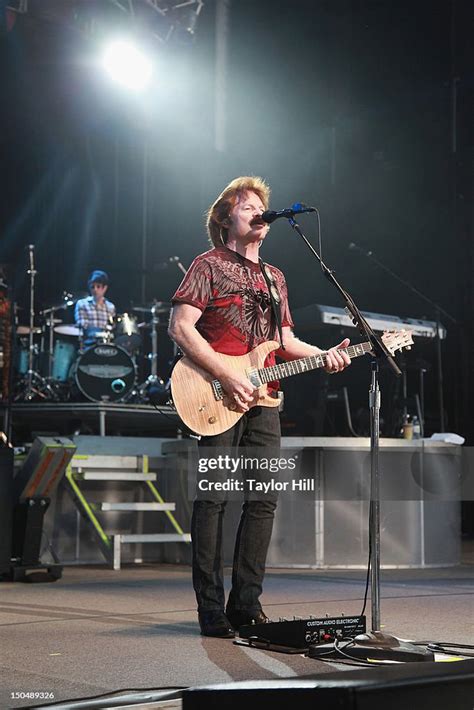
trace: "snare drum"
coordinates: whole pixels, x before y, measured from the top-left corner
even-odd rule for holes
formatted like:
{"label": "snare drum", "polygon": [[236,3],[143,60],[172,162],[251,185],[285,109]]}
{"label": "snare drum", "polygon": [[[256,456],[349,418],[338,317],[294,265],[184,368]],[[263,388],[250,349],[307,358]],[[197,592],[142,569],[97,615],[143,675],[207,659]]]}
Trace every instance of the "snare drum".
{"label": "snare drum", "polygon": [[124,313],[117,316],[115,322],[115,335],[114,342],[128,352],[133,353],[141,346],[141,338],[136,317],[128,313]]}
{"label": "snare drum", "polygon": [[89,400],[96,401],[113,402],[120,401],[132,390],[135,383],[135,366],[131,357],[124,349],[113,344],[97,344],[84,352],[78,359],[76,365],[75,379],[79,389]]}

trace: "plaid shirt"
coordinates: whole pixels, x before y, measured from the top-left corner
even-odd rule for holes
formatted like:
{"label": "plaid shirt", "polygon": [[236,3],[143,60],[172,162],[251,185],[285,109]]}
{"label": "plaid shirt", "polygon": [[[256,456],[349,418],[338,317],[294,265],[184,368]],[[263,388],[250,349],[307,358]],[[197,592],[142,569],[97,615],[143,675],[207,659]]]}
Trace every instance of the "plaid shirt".
{"label": "plaid shirt", "polygon": [[95,332],[104,330],[114,316],[116,311],[114,304],[107,300],[100,306],[97,305],[93,297],[90,296],[77,301],[75,309],[75,318],[76,324],[82,328],[83,332],[87,335]]}

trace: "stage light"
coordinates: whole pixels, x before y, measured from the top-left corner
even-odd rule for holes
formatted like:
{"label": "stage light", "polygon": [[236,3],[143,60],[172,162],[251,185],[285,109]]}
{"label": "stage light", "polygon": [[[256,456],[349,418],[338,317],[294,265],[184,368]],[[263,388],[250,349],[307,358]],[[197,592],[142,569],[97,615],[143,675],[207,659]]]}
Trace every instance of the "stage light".
{"label": "stage light", "polygon": [[118,40],[109,44],[105,49],[102,60],[103,65],[110,77],[130,90],[141,91],[149,84],[153,71],[153,66],[151,61],[130,42],[123,40]]}

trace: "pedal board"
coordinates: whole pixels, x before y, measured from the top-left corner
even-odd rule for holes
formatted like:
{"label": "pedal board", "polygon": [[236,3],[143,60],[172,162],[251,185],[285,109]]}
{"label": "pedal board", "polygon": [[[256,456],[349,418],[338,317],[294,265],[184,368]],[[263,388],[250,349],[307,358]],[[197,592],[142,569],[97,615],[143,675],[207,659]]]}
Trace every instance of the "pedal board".
{"label": "pedal board", "polygon": [[240,637],[261,648],[264,647],[275,646],[299,649],[306,649],[310,646],[330,643],[336,640],[351,638],[366,632],[366,616],[345,617],[347,616],[333,617],[327,617],[320,618],[295,619],[291,620],[281,619],[277,622],[271,621],[265,623],[248,625],[240,627],[239,632]]}

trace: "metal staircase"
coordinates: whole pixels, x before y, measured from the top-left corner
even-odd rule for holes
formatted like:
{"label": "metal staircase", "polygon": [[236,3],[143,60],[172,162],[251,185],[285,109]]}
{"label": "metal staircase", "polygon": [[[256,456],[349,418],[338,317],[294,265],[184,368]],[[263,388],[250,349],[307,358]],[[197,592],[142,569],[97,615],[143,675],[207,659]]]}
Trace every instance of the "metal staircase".
{"label": "metal staircase", "polygon": [[[191,542],[191,535],[184,532],[173,514],[175,510],[175,503],[164,501],[156,486],[157,474],[149,471],[149,456],[121,456],[75,455],[68,466],[65,477],[66,483],[76,505],[83,516],[90,524],[100,548],[107,562],[116,570],[121,568],[122,545],[133,543]],[[107,532],[106,514],[112,512],[165,513],[175,531],[174,533],[135,533]],[[91,493],[87,489],[87,482],[113,482],[130,484],[129,496],[143,495],[145,488],[152,501],[127,501],[111,502],[90,500]],[[95,490],[95,498],[101,492]]]}

